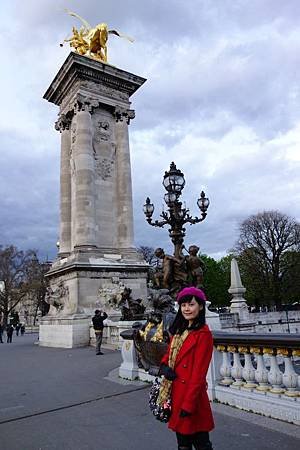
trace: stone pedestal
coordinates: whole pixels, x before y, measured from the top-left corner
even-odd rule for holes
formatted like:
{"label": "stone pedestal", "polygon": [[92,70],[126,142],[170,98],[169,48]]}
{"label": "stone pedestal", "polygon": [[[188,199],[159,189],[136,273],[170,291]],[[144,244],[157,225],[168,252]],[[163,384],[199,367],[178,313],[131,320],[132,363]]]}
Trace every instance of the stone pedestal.
{"label": "stone pedestal", "polygon": [[139,369],[137,363],[137,358],[136,351],[134,345],[134,340],[128,340],[123,342],[122,349],[122,363],[119,369],[119,376],[126,379],[130,380],[134,380],[139,378]]}
{"label": "stone pedestal", "polygon": [[90,324],[91,320],[89,317],[82,315],[64,317],[44,317],[41,321],[39,331],[39,345],[41,346],[69,348],[88,346],[90,338]]}
{"label": "stone pedestal", "polygon": [[[148,265],[141,259],[134,246],[133,212],[129,138],[128,127],[135,114],[130,107],[130,96],[144,83],[145,79],[104,63],[71,52],[43,97],[61,108],[55,127],[61,134],[60,212],[60,224],[59,253],[48,274],[50,285],[48,300],[51,305],[50,314],[58,318],[73,315],[92,316],[95,309],[108,309],[98,291],[113,289],[117,285],[123,285],[132,289],[132,297],[146,300],[147,296],[146,284]],[[45,321],[41,327],[40,344],[46,346],[45,329]],[[66,347],[71,341],[66,338]]]}

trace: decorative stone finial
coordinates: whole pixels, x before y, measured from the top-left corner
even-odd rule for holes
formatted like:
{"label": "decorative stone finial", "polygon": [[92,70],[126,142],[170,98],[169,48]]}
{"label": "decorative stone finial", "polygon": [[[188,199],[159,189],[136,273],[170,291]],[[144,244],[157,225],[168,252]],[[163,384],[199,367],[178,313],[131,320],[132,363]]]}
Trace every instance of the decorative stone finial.
{"label": "decorative stone finial", "polygon": [[231,263],[231,285],[228,291],[233,297],[231,301],[231,305],[230,309],[231,313],[235,313],[239,314],[240,321],[248,322],[249,318],[249,315],[247,303],[243,296],[246,291],[246,289],[242,284],[238,264],[235,258],[232,258]]}
{"label": "decorative stone finial", "polygon": [[228,290],[229,293],[234,295],[234,296],[238,294],[243,294],[247,291],[246,290],[242,284],[239,269],[238,264],[235,258],[232,258],[231,263],[231,285],[229,289]]}

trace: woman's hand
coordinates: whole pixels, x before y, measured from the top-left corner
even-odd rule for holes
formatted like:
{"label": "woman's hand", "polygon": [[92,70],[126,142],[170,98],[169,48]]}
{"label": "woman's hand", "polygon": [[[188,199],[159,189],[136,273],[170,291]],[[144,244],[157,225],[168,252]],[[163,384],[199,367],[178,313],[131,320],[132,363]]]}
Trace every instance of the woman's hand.
{"label": "woman's hand", "polygon": [[177,376],[175,372],[172,368],[167,365],[163,364],[161,364],[159,374],[164,376],[167,380],[171,381],[175,380]]}

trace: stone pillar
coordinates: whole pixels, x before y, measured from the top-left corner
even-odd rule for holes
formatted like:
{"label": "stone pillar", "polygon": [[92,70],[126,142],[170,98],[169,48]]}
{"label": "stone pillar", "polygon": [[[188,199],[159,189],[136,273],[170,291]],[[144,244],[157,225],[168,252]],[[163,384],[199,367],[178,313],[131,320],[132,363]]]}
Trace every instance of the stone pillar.
{"label": "stone pillar", "polygon": [[56,130],[60,131],[61,135],[61,148],[60,171],[60,215],[59,256],[64,257],[69,255],[71,251],[71,176],[70,159],[71,137],[70,126],[71,120],[63,114],[60,114],[59,118],[55,125]]}
{"label": "stone pillar", "polygon": [[91,117],[91,106],[80,101],[78,101],[76,116],[76,139],[74,147],[75,175],[75,208],[76,214],[75,218],[72,242],[74,242],[74,247],[96,247],[95,225],[95,200],[94,195],[95,185],[94,180],[95,176],[94,169],[94,159],[92,141],[93,131]]}
{"label": "stone pillar", "polygon": [[129,149],[128,126],[129,119],[134,117],[134,113],[130,109],[130,98],[142,85],[146,79],[112,66],[75,53],[71,52],[62,66],[44,95],[45,99],[59,107],[60,119],[66,118],[71,119],[70,130],[62,123],[56,124],[62,135],[61,174],[61,228],[60,239],[61,251],[47,275],[50,287],[47,299],[54,309],[55,317],[50,317],[41,322],[40,345],[70,347],[89,344],[89,322],[99,300],[99,292],[105,288],[108,292],[115,289],[115,282],[131,288],[134,298],[147,298],[146,284],[148,267],[139,257],[133,245],[133,219],[131,173]]}
{"label": "stone pillar", "polygon": [[130,153],[128,127],[130,120],[134,118],[135,114],[133,110],[127,110],[122,108],[116,107],[115,113],[116,121],[115,129],[116,147],[116,188],[117,210],[117,247],[131,250],[134,246],[133,213],[132,200],[132,187],[131,174]]}

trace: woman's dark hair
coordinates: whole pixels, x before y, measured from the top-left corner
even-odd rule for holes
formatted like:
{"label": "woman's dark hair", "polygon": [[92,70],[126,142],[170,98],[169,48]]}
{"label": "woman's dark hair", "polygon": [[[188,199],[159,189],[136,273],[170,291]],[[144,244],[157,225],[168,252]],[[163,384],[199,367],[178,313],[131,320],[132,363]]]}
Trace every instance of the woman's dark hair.
{"label": "woman's dark hair", "polygon": [[[205,303],[194,296],[188,295],[180,299],[179,305],[179,309],[175,318],[172,324],[169,329],[169,332],[173,335],[177,334],[181,334],[187,329],[194,330],[199,329],[204,326],[206,322],[205,319]],[[203,309],[199,313],[198,317],[194,320],[192,325],[189,328],[188,320],[185,319],[181,311],[181,303],[188,303],[192,301],[194,298],[198,303],[203,305]]]}

